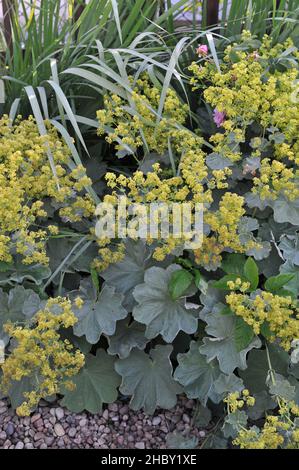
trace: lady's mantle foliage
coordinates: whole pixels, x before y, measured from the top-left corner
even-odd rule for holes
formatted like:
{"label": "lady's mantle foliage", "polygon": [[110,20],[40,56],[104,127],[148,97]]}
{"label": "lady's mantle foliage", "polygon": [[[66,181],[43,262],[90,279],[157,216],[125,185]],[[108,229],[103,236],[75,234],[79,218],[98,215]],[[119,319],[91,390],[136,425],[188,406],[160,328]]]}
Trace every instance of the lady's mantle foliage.
{"label": "lady's mantle foliage", "polygon": [[150,268],[145,272],[144,279],[144,283],[134,287],[133,295],[137,303],[133,310],[133,316],[138,322],[143,323],[147,326],[145,334],[149,339],[157,337],[160,334],[167,343],[171,343],[177,335],[180,330],[190,334],[196,333],[199,313],[199,306],[193,304],[189,307],[185,297],[174,299],[169,291],[169,284],[172,276],[175,271],[182,268],[175,265],[171,265],[166,269],[155,267]]}
{"label": "lady's mantle foliage", "polygon": [[[178,238],[137,240],[133,229],[128,240],[97,239],[95,235],[95,202],[90,195],[90,184],[97,183],[97,175],[87,178],[84,167],[74,165],[67,149],[48,123],[48,142],[39,136],[34,120],[18,120],[11,126],[6,117],[0,121],[0,285],[0,338],[5,340],[7,359],[2,368],[2,385],[20,414],[29,414],[40,398],[55,394],[64,395],[62,403],[74,411],[100,412],[104,403],[114,402],[119,393],[130,397],[130,407],[153,413],[157,407],[172,408],[178,393],[200,401],[201,418],[211,419],[211,410],[218,410],[216,434],[206,440],[205,447],[235,445],[246,448],[298,447],[299,345],[298,293],[299,289],[299,197],[298,174],[299,148],[299,103],[293,93],[298,77],[298,51],[289,41],[272,47],[268,36],[261,43],[244,31],[239,43],[229,45],[216,66],[205,45],[198,46],[199,61],[190,65],[191,83],[197,108],[188,116],[188,107],[171,86],[164,97],[164,106],[161,113],[161,88],[156,75],[143,73],[130,77],[125,94],[107,94],[97,115],[102,148],[109,143],[109,166],[103,200],[117,208],[118,197],[122,196],[128,203],[204,203],[204,235],[201,249],[183,250],[188,235]],[[54,161],[55,173],[45,151],[45,144],[49,145]],[[198,116],[206,112],[205,124],[198,128]],[[72,345],[81,345],[82,353]],[[262,427],[253,424],[258,419]]]}

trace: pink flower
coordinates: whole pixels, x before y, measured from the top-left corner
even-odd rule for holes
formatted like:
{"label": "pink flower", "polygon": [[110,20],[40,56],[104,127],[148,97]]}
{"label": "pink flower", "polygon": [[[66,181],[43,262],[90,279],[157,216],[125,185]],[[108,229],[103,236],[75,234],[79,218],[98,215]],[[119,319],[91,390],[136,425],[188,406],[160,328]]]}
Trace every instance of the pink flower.
{"label": "pink flower", "polygon": [[196,54],[197,52],[198,56],[206,56],[208,53],[208,46],[206,45],[199,45],[197,49],[196,50]]}
{"label": "pink flower", "polygon": [[221,127],[225,119],[226,115],[226,113],[225,112],[221,112],[219,111],[215,108],[213,112],[213,120],[215,123],[217,127]]}

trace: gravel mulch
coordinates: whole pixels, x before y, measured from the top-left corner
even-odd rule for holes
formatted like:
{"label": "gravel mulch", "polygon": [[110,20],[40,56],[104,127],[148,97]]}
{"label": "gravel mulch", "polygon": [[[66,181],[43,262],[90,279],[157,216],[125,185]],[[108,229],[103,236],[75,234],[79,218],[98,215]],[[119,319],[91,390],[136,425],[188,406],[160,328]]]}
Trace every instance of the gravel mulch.
{"label": "gravel mulch", "polygon": [[109,404],[102,414],[92,415],[88,413],[75,414],[61,407],[58,403],[52,404],[42,402],[36,411],[29,417],[21,418],[10,408],[5,400],[0,401],[0,448],[7,449],[85,448],[112,449],[126,449],[130,448],[145,449],[153,449],[166,448],[166,436],[175,430],[185,435],[195,436],[201,439],[205,437],[206,432],[192,426],[192,415],[195,405],[194,401],[181,397],[178,402],[177,406],[171,410],[159,410],[152,416],[130,410],[127,404],[120,402]]}

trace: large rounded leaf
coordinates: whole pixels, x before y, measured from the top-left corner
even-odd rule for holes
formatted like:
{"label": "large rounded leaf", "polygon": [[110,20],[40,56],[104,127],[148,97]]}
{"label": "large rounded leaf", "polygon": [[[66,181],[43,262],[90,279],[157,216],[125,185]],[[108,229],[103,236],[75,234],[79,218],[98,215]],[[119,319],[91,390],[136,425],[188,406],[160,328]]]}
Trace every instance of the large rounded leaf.
{"label": "large rounded leaf", "polygon": [[205,405],[208,399],[212,397],[215,392],[214,387],[214,383],[221,373],[216,360],[208,362],[206,357],[200,353],[199,349],[200,343],[193,341],[190,345],[190,350],[185,354],[178,354],[178,361],[179,365],[175,371],[174,377],[180,384],[184,386],[184,390],[188,397],[198,399]]}
{"label": "large rounded leaf", "polygon": [[147,270],[144,277],[144,283],[135,287],[133,294],[138,304],[133,308],[133,315],[136,320],[147,325],[146,332],[146,336],[151,339],[161,334],[164,340],[169,343],[173,341],[180,330],[190,334],[195,332],[198,324],[199,310],[198,306],[194,304],[187,304],[185,297],[177,299],[173,299],[169,291],[169,283],[173,272],[181,268],[176,265],[171,265],[166,269],[156,267],[152,267]]}
{"label": "large rounded leaf", "polygon": [[299,266],[299,234],[297,233],[294,235],[285,235],[281,237],[281,240],[279,244],[279,248],[283,253],[283,255],[286,260],[290,260],[294,265]]}
{"label": "large rounded leaf", "polygon": [[288,200],[284,196],[280,196],[271,203],[274,213],[274,220],[279,223],[283,223],[288,222],[295,226],[299,225],[299,202],[298,198],[293,201]]}
{"label": "large rounded leaf", "polygon": [[103,277],[108,284],[114,286],[117,291],[125,295],[125,299],[124,304],[127,309],[131,311],[135,303],[132,293],[135,286],[143,282],[145,270],[154,264],[155,262],[152,257],[153,249],[145,244],[142,240],[137,240],[127,239],[125,246],[125,257],[119,262],[111,264],[106,270],[101,273],[101,277]]}
{"label": "large rounded leaf", "polygon": [[246,361],[247,352],[254,348],[259,348],[261,345],[261,340],[256,336],[245,349],[238,351],[235,340],[235,335],[236,317],[231,315],[223,315],[214,313],[206,316],[205,320],[207,323],[206,332],[212,337],[206,337],[202,340],[204,344],[200,347],[200,352],[206,356],[208,361],[211,361],[217,357],[221,371],[227,374],[231,374],[237,367],[243,369],[247,368]]}
{"label": "large rounded leaf", "polygon": [[290,291],[297,297],[299,294],[299,267],[294,265],[291,260],[287,260],[285,263],[280,266],[280,273],[285,274],[293,274],[294,276],[284,287],[285,289]]}
{"label": "large rounded leaf", "polygon": [[181,387],[175,382],[172,376],[172,366],[169,358],[173,347],[169,345],[165,346],[158,345],[156,348],[151,350],[149,355],[141,351],[133,350],[128,358],[116,362],[115,367],[116,371],[122,376],[122,382],[119,390],[125,395],[132,395],[130,405],[133,410],[138,410],[144,407],[145,413],[152,414],[158,406],[169,409],[176,405],[176,395],[182,391]]}
{"label": "large rounded leaf", "polygon": [[114,335],[117,321],[127,316],[127,312],[122,305],[123,295],[115,292],[115,288],[106,284],[98,295],[93,286],[90,278],[82,280],[79,291],[70,292],[70,297],[73,301],[76,297],[80,297],[84,302],[80,309],[74,303],[73,310],[79,321],[74,325],[74,335],[81,336],[85,335],[88,342],[92,344],[97,344],[102,333],[109,335]]}
{"label": "large rounded leaf", "polygon": [[[242,378],[246,387],[253,393],[263,392],[266,388],[266,382],[269,371],[269,365],[266,350],[254,350],[249,353],[248,362],[248,368],[243,371],[239,371],[239,374]],[[289,360],[289,356],[288,353],[276,345],[269,344],[268,347],[272,368],[275,372],[285,376],[287,376],[287,372]]]}
{"label": "large rounded leaf", "polygon": [[76,387],[73,391],[65,391],[65,395],[61,403],[73,412],[79,413],[86,410],[92,413],[101,412],[103,403],[111,403],[115,401],[118,395],[117,388],[120,383],[120,378],[114,368],[114,359],[103,350],[98,349],[96,356],[89,354],[86,358],[85,365],[78,374],[71,381],[75,383]]}
{"label": "large rounded leaf", "polygon": [[129,326],[129,320],[126,319],[118,322],[115,333],[113,336],[107,338],[109,344],[108,353],[112,355],[118,354],[120,358],[125,358],[129,356],[131,350],[136,347],[141,350],[143,350],[147,344],[148,340],[145,336],[145,327],[139,323],[133,321]]}

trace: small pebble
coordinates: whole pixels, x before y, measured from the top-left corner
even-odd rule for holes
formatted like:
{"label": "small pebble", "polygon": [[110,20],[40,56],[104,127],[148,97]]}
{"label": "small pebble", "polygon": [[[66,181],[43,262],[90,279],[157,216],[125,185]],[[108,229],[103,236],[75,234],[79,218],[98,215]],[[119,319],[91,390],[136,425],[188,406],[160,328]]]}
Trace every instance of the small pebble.
{"label": "small pebble", "polygon": [[38,441],[39,440],[44,439],[44,437],[45,437],[43,433],[39,432],[37,432],[34,436],[34,441]]}
{"label": "small pebble", "polygon": [[140,449],[145,449],[145,443],[143,442],[136,442],[135,444],[135,448]]}
{"label": "small pebble", "polygon": [[60,420],[64,417],[64,410],[61,408],[56,408],[55,411],[56,417],[59,421]]}
{"label": "small pebble", "polygon": [[64,436],[65,434],[65,433],[64,429],[60,423],[56,423],[54,427],[54,431],[57,436],[60,437]]}
{"label": "small pebble", "polygon": [[157,417],[154,417],[152,421],[153,426],[157,426],[161,423],[161,419],[158,415]]}
{"label": "small pebble", "polygon": [[15,449],[23,449],[24,447],[24,443],[20,441],[18,441],[15,446]]}
{"label": "small pebble", "polygon": [[35,428],[39,428],[43,426],[43,421],[41,418],[39,419],[34,422],[34,426]]}
{"label": "small pebble", "polygon": [[26,445],[25,443],[25,448],[28,449],[33,449],[34,448],[33,444],[29,443],[27,443]]}
{"label": "small pebble", "polygon": [[34,414],[31,418],[31,422],[33,425],[33,423],[41,418],[41,415],[39,414]]}
{"label": "small pebble", "polygon": [[126,406],[122,406],[119,410],[119,414],[121,415],[124,415],[128,413],[129,409],[127,405],[124,405]]}
{"label": "small pebble", "polygon": [[68,434],[70,437],[74,437],[75,436],[77,432],[76,428],[73,427],[68,430]]}
{"label": "small pebble", "polygon": [[108,410],[111,411],[116,412],[118,411],[118,407],[117,403],[112,403],[108,405]]}
{"label": "small pebble", "polygon": [[10,422],[7,425],[6,429],[6,433],[8,436],[12,436],[14,433],[15,427],[14,429],[14,424]]}

